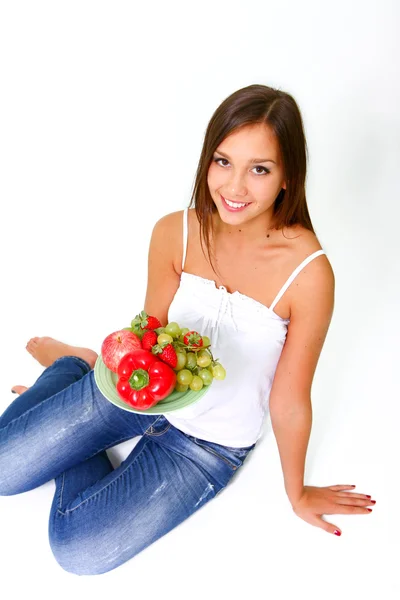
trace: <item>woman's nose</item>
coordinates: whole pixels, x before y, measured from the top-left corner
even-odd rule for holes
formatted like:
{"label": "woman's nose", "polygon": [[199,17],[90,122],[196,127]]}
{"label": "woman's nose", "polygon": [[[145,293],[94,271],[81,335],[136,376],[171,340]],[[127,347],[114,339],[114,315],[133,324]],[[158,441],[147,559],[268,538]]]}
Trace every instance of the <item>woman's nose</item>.
{"label": "woman's nose", "polygon": [[240,196],[245,196],[247,192],[246,187],[244,180],[244,178],[238,174],[231,177],[229,188],[231,194],[231,198],[230,199],[234,200],[238,194]]}

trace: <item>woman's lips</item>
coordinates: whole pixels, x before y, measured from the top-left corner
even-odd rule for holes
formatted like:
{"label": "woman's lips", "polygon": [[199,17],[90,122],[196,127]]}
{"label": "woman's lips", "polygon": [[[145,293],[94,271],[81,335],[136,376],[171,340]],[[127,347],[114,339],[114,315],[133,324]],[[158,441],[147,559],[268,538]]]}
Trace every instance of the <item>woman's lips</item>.
{"label": "woman's lips", "polygon": [[[234,208],[228,205],[224,197],[220,194],[222,201],[222,203],[225,209],[231,212],[238,212],[242,211],[246,209],[250,203],[245,203],[247,204],[238,208]],[[236,204],[240,204],[242,203],[238,203]]]}

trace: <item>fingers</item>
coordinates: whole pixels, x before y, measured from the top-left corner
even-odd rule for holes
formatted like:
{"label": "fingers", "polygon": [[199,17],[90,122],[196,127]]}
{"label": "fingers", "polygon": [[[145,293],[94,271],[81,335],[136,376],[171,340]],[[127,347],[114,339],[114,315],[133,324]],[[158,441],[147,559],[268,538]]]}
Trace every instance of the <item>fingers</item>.
{"label": "fingers", "polygon": [[342,485],[327,486],[328,488],[334,491],[339,491],[347,489],[353,489],[356,487],[353,485],[346,485],[340,484]]}
{"label": "fingers", "polygon": [[353,503],[349,504],[338,502],[329,514],[360,514],[369,513],[373,510],[369,508],[365,505],[354,505]]}
{"label": "fingers", "polygon": [[[376,501],[371,499],[371,496],[364,494],[356,494],[353,492],[346,492],[342,489],[348,489],[348,486],[342,485],[336,485],[334,486],[328,486],[328,489],[337,492],[334,496],[333,501],[338,505],[343,505],[352,506],[357,509],[375,505]],[[368,509],[366,510],[356,510],[352,512],[364,513],[368,513],[372,511]]]}
{"label": "fingers", "polygon": [[369,506],[373,505],[377,502],[376,501],[369,498],[361,497],[360,498],[344,497],[340,495],[336,496],[334,501],[338,504],[344,504],[358,506]]}
{"label": "fingers", "polygon": [[330,502],[328,506],[327,506],[322,509],[320,514],[370,514],[372,511],[372,509],[367,507],[364,505],[360,505],[348,504],[340,502],[334,501],[336,502]]}
{"label": "fingers", "polygon": [[337,536],[340,536],[342,532],[341,531],[338,527],[333,524],[326,521],[321,517],[319,517],[314,525],[318,526],[327,532],[333,534]]}
{"label": "fingers", "polygon": [[335,496],[338,497],[360,498],[362,499],[369,500],[371,499],[371,496],[363,494],[357,494],[350,492],[336,492]]}

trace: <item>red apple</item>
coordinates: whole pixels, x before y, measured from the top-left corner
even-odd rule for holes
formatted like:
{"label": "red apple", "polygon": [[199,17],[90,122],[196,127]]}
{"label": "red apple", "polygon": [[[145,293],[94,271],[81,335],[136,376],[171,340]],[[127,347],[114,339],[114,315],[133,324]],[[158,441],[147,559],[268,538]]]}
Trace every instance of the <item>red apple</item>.
{"label": "red apple", "polygon": [[130,331],[122,329],[112,333],[105,338],[102,344],[101,350],[101,354],[103,362],[113,372],[117,373],[118,364],[126,353],[142,348],[140,339],[137,335]]}

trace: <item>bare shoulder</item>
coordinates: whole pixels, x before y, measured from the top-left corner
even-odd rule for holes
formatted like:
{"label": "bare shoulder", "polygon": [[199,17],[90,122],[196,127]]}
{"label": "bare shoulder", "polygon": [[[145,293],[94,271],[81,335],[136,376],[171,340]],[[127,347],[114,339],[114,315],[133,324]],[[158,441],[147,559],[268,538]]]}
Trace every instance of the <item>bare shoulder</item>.
{"label": "bare shoulder", "polygon": [[178,267],[181,265],[182,253],[183,227],[183,218],[184,210],[178,210],[167,214],[160,218],[155,225],[160,231],[160,236],[163,240],[164,247],[168,248],[173,264],[174,269],[179,276],[182,270]]}
{"label": "bare shoulder", "polygon": [[[166,215],[161,219],[163,222],[169,237],[169,245],[172,255],[175,272],[180,275],[182,270],[183,248],[183,237],[184,215],[184,210],[179,210]],[[188,221],[188,237],[194,244],[196,246],[199,235],[199,225],[195,208],[190,208],[187,215]]]}
{"label": "bare shoulder", "polygon": [[172,234],[176,233],[176,228],[178,225],[182,226],[183,218],[183,210],[179,210],[174,212],[168,213],[161,217],[161,218],[156,222],[162,224],[164,228]]}
{"label": "bare shoulder", "polygon": [[[315,233],[300,225],[296,225],[289,228],[285,228],[282,230],[287,242],[293,264],[299,265],[311,255],[320,250],[324,250]],[[333,270],[326,253],[320,255],[308,263],[305,268],[309,273],[311,264],[314,272],[324,272],[334,278]]]}
{"label": "bare shoulder", "polygon": [[[325,310],[329,311],[334,299],[335,279],[333,268],[326,253],[315,257],[304,266],[297,275],[287,291],[291,318],[300,311],[304,314],[307,309],[315,313],[318,307],[325,305]],[[324,250],[316,235],[311,231],[299,225],[282,230],[288,243],[290,262],[292,270],[299,266],[310,256],[320,250]]]}

